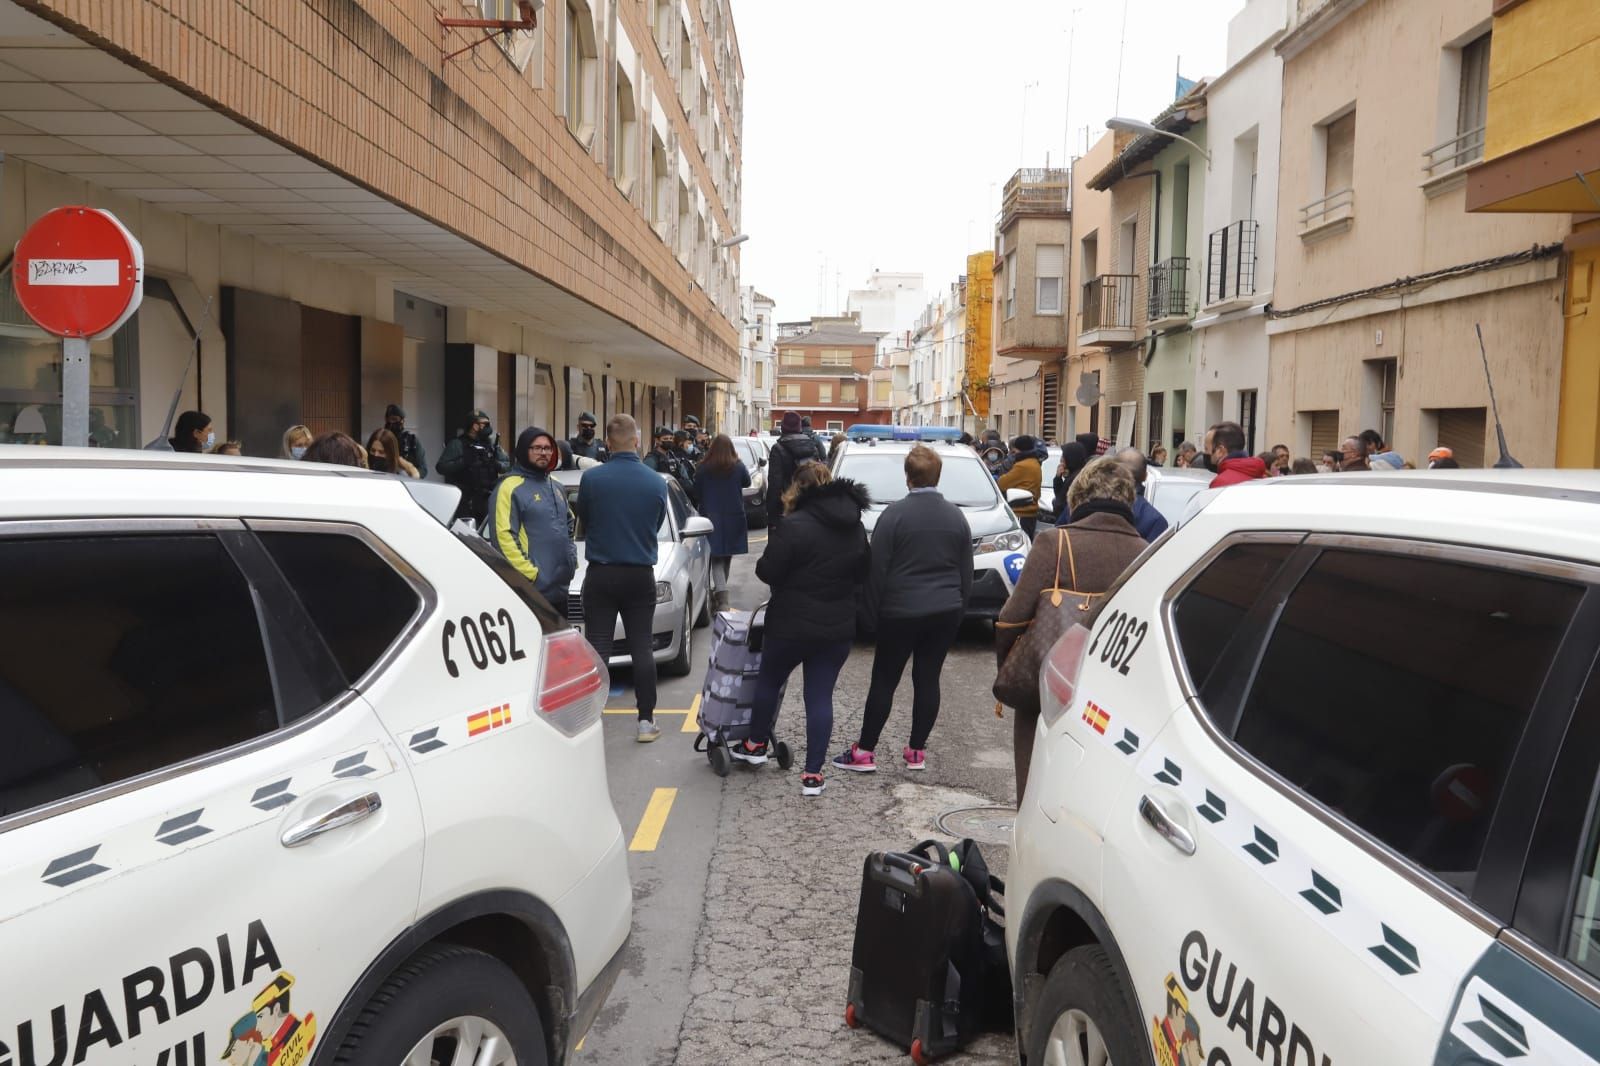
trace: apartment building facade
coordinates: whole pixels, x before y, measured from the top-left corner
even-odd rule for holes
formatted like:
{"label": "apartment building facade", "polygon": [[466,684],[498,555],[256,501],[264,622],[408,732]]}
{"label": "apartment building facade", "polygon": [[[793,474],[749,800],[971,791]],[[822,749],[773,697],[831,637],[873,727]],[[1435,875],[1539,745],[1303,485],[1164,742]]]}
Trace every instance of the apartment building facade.
{"label": "apartment building facade", "polygon": [[[739,227],[743,72],[727,0],[614,5],[568,0],[545,4],[535,25],[499,35],[464,56],[446,58],[482,31],[440,32],[436,4],[415,0],[283,6],[0,0],[0,38],[10,116],[0,123],[0,244],[9,247],[44,211],[68,203],[111,209],[144,244],[146,302],[116,336],[96,343],[92,418],[100,445],[137,446],[161,434],[170,400],[211,413],[221,437],[243,440],[247,454],[276,454],[287,424],[361,434],[381,424],[385,404],[401,401],[434,456],[471,408],[487,409],[503,432],[534,422],[567,433],[582,410],[670,422],[685,412],[683,383],[735,379],[739,372],[738,252],[722,245]],[[7,440],[43,422],[42,440],[60,440],[59,356],[7,300],[0,308],[0,435]],[[517,18],[515,3],[455,3],[460,16]]]}
{"label": "apartment building facade", "polygon": [[1468,172],[1482,155],[1492,40],[1492,0],[1304,0],[1276,50],[1284,64],[1275,264],[1271,310],[1268,438],[1312,457],[1362,429],[1375,428],[1406,458],[1418,462],[1436,445],[1452,446],[1462,467],[1489,465],[1496,460],[1489,391],[1475,329],[1480,324],[1510,452],[1527,466],[1549,466],[1555,461],[1562,345],[1561,249],[1571,225],[1568,216],[1465,213]]}
{"label": "apartment building facade", "polygon": [[1557,466],[1600,467],[1600,313],[1592,313],[1600,264],[1600,197],[1600,113],[1594,91],[1594,71],[1600,68],[1600,8],[1589,0],[1495,0],[1489,68],[1483,158],[1468,171],[1466,208],[1475,212],[1532,212],[1569,218],[1572,228],[1564,243],[1564,330],[1555,462]]}
{"label": "apartment building facade", "polygon": [[1005,184],[995,237],[994,388],[991,423],[1009,436],[1025,433],[1055,440],[1059,434],[1061,383],[1070,344],[1068,308],[1068,250],[1071,245],[1071,172],[1063,168],[1025,169],[1017,170]]}
{"label": "apartment building facade", "polygon": [[776,324],[774,320],[775,302],[750,285],[741,290],[743,329],[742,371],[739,390],[741,413],[737,432],[768,428],[773,425],[772,402],[776,356]]}
{"label": "apartment building facade", "polygon": [[910,425],[960,426],[966,413],[963,390],[967,360],[967,277],[963,276],[949,284],[945,292],[925,304],[908,336],[910,400],[905,420]]}
{"label": "apartment building facade", "polygon": [[[1146,166],[1153,143],[1147,136],[1113,141],[1115,149],[1103,167],[1087,179],[1086,191],[1105,198],[1096,212],[1104,223],[1079,238],[1085,281],[1079,286],[1078,343],[1080,350],[1097,350],[1104,360],[1098,381],[1098,412],[1091,414],[1091,430],[1123,447],[1141,441],[1144,423],[1140,411],[1145,392],[1146,352],[1149,342],[1148,266],[1154,262],[1155,170]],[[1108,139],[1127,135],[1107,134]]]}
{"label": "apartment building facade", "polygon": [[[1225,417],[1246,426],[1252,453],[1281,442],[1265,438],[1273,397],[1268,388],[1267,305],[1272,301],[1278,196],[1277,180],[1282,98],[1282,60],[1274,48],[1287,29],[1293,0],[1250,0],[1227,24],[1227,67],[1206,88],[1206,137],[1211,157],[1205,174],[1200,245],[1190,253],[1190,282],[1199,310],[1193,321],[1193,380],[1186,392],[1170,392],[1165,413],[1151,410],[1152,436],[1162,436],[1170,447],[1185,439],[1197,439],[1206,426]],[[1165,427],[1155,426],[1164,413]]]}
{"label": "apartment building facade", "polygon": [[859,320],[853,315],[812,318],[809,329],[777,340],[776,389],[772,411],[777,420],[790,410],[811,419],[814,430],[841,430],[858,423],[887,424],[893,418],[890,368],[877,366],[877,351],[880,334],[862,331]]}
{"label": "apartment building facade", "polygon": [[[1103,433],[1109,420],[1104,417],[1104,396],[1114,347],[1133,343],[1132,292],[1104,279],[1112,274],[1114,229],[1111,194],[1090,186],[1090,179],[1104,172],[1132,136],[1109,132],[1099,138],[1071,170],[1073,219],[1067,288],[1070,352],[1062,382],[1064,415],[1063,440],[1081,433]],[[1120,331],[1114,335],[1107,331],[1114,326]]]}

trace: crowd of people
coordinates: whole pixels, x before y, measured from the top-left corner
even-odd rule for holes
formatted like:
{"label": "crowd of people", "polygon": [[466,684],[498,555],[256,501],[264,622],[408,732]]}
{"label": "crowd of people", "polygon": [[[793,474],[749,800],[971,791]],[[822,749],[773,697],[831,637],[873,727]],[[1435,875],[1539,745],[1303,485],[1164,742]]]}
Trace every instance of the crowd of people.
{"label": "crowd of people", "polygon": [[[732,758],[758,766],[767,760],[782,694],[794,670],[801,670],[806,733],[802,795],[821,795],[825,768],[872,773],[897,689],[911,666],[912,714],[902,760],[907,771],[923,771],[940,709],[940,675],[966,612],[973,580],[970,527],[961,509],[938,493],[944,460],[927,444],[910,448],[903,465],[907,494],[881,512],[870,541],[861,517],[871,503],[864,486],[831,473],[832,453],[799,414],[784,413],[767,464],[770,533],[754,573],[768,588],[764,644],[748,739],[733,745]],[[637,741],[658,740],[653,632],[658,534],[668,509],[667,478],[676,481],[711,522],[712,609],[726,610],[732,558],[750,551],[743,494],[752,477],[727,435],[708,436],[692,415],[680,427],[656,426],[645,450],[636,420],[624,413],[609,418],[602,434],[592,413],[582,413],[575,436],[563,439],[540,427],[523,428],[508,456],[486,412],[473,409],[443,449],[433,469],[463,492],[456,518],[468,520],[564,616],[578,566],[566,491],[548,484],[556,470],[587,469],[573,508],[585,534],[586,572],[580,594],[588,640],[609,661],[620,621],[637,703]],[[1049,445],[1027,433],[1007,442],[991,430],[979,439],[963,438],[985,461],[1034,545],[995,624],[997,669],[1003,679],[1060,620],[1056,612],[1085,617],[1131,562],[1167,529],[1167,521],[1143,496],[1150,469],[1168,461],[1165,448],[1115,450],[1111,441],[1086,433],[1062,444],[1052,471]],[[1208,470],[1211,488],[1294,474],[1413,468],[1372,429],[1348,438],[1317,461],[1293,458],[1285,445],[1251,456],[1239,424],[1219,421],[1197,445],[1184,441],[1172,457],[1174,467]],[[396,404],[363,446],[345,434],[292,426],[282,435],[283,458],[368,468],[401,477],[425,477],[427,454]],[[836,685],[855,639],[863,630],[876,636],[860,734],[831,760]],[[1030,680],[995,712],[1012,714],[1018,797],[1025,788],[1037,716],[1036,663],[1021,662]],[[177,419],[173,450],[239,454],[238,442],[218,442],[210,417],[190,410]],[[1448,447],[1427,456],[1430,470],[1457,466]],[[1055,505],[1041,502],[1048,476]]]}

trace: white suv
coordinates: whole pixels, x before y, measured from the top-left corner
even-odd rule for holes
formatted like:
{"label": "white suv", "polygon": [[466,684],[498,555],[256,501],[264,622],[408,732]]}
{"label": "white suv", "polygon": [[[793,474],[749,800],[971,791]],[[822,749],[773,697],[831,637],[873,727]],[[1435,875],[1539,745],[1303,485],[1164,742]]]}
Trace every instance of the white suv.
{"label": "white suv", "polygon": [[622,833],[608,794],[599,717],[609,682],[587,644],[481,542],[446,530],[456,490],[340,467],[124,452],[0,447],[0,718],[6,733],[0,781],[0,1063],[279,1066],[339,1062],[565,1063],[616,978],[632,918]]}
{"label": "white suv", "polygon": [[1011,856],[1008,942],[1024,1063],[1110,1062],[1176,1066],[1358,1064],[1594,1063],[1600,1056],[1600,481],[1594,472],[1465,472],[1277,479],[1222,490],[1132,568],[1090,621],[1057,644],[1040,675],[1044,710]]}

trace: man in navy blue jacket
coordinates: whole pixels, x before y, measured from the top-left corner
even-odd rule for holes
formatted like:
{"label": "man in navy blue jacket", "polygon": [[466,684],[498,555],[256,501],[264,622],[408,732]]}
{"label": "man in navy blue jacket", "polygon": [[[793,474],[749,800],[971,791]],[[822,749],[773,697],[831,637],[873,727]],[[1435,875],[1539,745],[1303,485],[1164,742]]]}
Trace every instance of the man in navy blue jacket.
{"label": "man in navy blue jacket", "polygon": [[645,466],[640,459],[638,426],[632,417],[618,413],[606,423],[606,443],[611,456],[602,466],[588,470],[582,478],[574,509],[585,531],[586,571],[582,594],[587,638],[603,661],[610,661],[619,614],[630,656],[638,710],[637,742],[654,742],[661,734],[653,719],[656,700],[656,669],[652,647],[658,531],[666,516],[668,497],[666,483],[658,473]]}
{"label": "man in navy blue jacket", "polygon": [[1168,529],[1168,522],[1161,514],[1145,497],[1145,488],[1147,476],[1147,459],[1139,449],[1130,447],[1122,450],[1116,456],[1116,460],[1133,474],[1136,486],[1136,495],[1133,507],[1134,524],[1141,537],[1148,543],[1152,543]]}

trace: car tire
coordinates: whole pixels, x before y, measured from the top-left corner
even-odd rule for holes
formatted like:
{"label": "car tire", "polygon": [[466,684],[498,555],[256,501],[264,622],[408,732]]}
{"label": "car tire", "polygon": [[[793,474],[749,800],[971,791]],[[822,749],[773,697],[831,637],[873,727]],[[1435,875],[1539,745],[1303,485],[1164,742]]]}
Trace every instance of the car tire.
{"label": "car tire", "polygon": [[[713,616],[712,605],[712,592],[707,588],[701,609],[694,622],[694,629],[703,629],[711,625]],[[690,593],[692,597],[693,590],[691,588]]]}
{"label": "car tire", "polygon": [[[1053,1039],[1100,1039],[1112,1063],[1151,1064],[1149,1048],[1134,1000],[1122,982],[1103,947],[1088,945],[1069,950],[1052,968],[1034,1006],[1027,1032],[1027,1062],[1032,1066],[1049,1062],[1047,1051]],[[1069,1056],[1064,1061],[1079,1061]]]}
{"label": "car tire", "polygon": [[678,677],[688,676],[691,671],[692,622],[692,588],[686,590],[686,595],[691,598],[691,602],[686,603],[681,623],[678,653],[661,666],[661,672],[667,676]]}
{"label": "car tire", "polygon": [[389,1066],[406,1061],[425,1039],[439,1040],[446,1048],[463,1033],[491,1035],[490,1028],[499,1032],[518,1066],[548,1066],[547,1046],[538,1013],[525,987],[509,967],[491,955],[463,947],[427,948],[406,962],[388,978],[358,1016],[334,1057],[335,1066]]}

